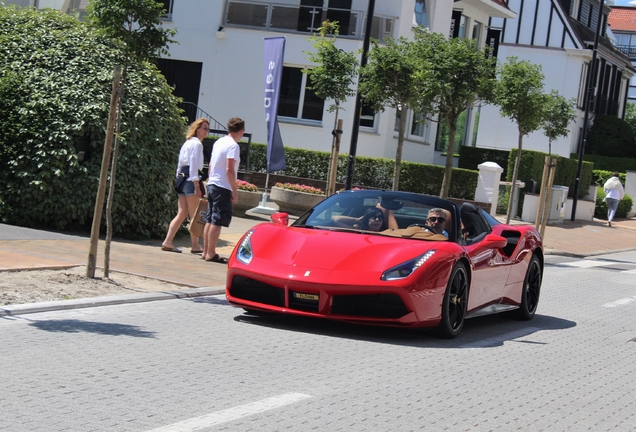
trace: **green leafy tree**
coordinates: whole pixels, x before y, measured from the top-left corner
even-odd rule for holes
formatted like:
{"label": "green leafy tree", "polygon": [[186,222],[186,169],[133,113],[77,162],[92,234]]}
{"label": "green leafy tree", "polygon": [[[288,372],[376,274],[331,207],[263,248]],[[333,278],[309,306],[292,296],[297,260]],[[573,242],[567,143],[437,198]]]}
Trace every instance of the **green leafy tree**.
{"label": "green leafy tree", "polygon": [[[358,72],[359,63],[355,54],[336,47],[336,42],[339,31],[339,23],[326,21],[319,29],[319,35],[315,35],[309,38],[315,49],[315,53],[305,52],[308,56],[309,61],[317,65],[304,71],[310,79],[309,89],[313,90],[318,97],[324,100],[334,100],[328,109],[330,113],[335,111],[334,132],[337,128],[338,120],[341,103],[346,101],[348,97],[356,96],[356,92],[353,88]],[[331,169],[336,169],[338,154],[337,139],[334,133],[330,165]],[[334,189],[330,182],[330,189]],[[333,174],[328,178],[335,177]]]}
{"label": "green leafy tree", "polygon": [[485,51],[477,48],[473,40],[462,38],[452,38],[448,40],[441,34],[424,31],[416,31],[415,46],[420,64],[415,76],[419,83],[417,87],[421,89],[418,102],[418,111],[436,114],[448,132],[448,144],[446,161],[440,196],[447,197],[450,188],[456,135],[458,122],[463,113],[479,99],[490,99],[495,80],[495,58],[490,58]]}
{"label": "green leafy tree", "polygon": [[[55,11],[8,7],[0,7],[0,164],[0,220],[12,224],[61,230],[90,228],[101,163],[112,81],[112,70],[121,58],[121,48],[75,18]],[[130,106],[135,108],[122,112],[122,123],[128,132],[120,141],[120,155],[121,167],[118,180],[117,202],[113,206],[113,224],[120,236],[138,238],[164,235],[166,227],[176,211],[176,200],[170,192],[176,154],[182,142],[185,125],[171,88],[154,65],[143,62],[131,66],[129,73],[130,87],[136,89],[127,96]]]}
{"label": "green leafy tree", "polygon": [[568,100],[562,96],[554,89],[546,98],[541,125],[544,135],[549,139],[549,150],[548,155],[551,155],[551,146],[553,141],[558,138],[567,136],[569,133],[569,124],[575,119],[576,115],[574,107],[575,99]]}
{"label": "green leafy tree", "polygon": [[356,96],[356,92],[353,88],[358,71],[358,60],[354,52],[347,52],[335,46],[339,32],[339,23],[326,21],[318,30],[320,34],[311,36],[308,40],[312,42],[316,52],[305,52],[308,56],[309,61],[317,65],[311,68],[303,70],[309,77],[311,81],[309,88],[313,90],[320,99],[327,100],[334,100],[333,104],[329,106],[329,112],[337,112],[348,97]]}
{"label": "green leafy tree", "polygon": [[176,42],[171,39],[176,33],[176,29],[163,27],[161,18],[165,12],[162,3],[152,0],[92,0],[87,7],[88,17],[94,26],[103,30],[107,36],[124,44],[126,57],[142,60],[156,58],[162,55],[168,55],[167,45]]}
{"label": "green leafy tree", "polygon": [[362,69],[359,90],[363,99],[376,110],[384,111],[386,106],[396,109],[396,115],[400,119],[392,189],[398,190],[403,144],[408,110],[417,105],[420,92],[418,81],[414,79],[420,63],[417,57],[418,53],[414,43],[401,36],[397,41],[389,39],[384,47],[373,41],[372,49],[368,52],[368,62]]}
{"label": "green leafy tree", "polygon": [[508,57],[506,63],[499,68],[499,78],[495,86],[494,95],[494,101],[500,108],[500,112],[504,117],[508,117],[518,125],[518,148],[512,176],[512,184],[507,213],[506,224],[511,221],[513,200],[522,152],[523,142],[523,137],[541,128],[543,117],[543,108],[546,103],[546,97],[543,93],[543,82],[544,76],[539,65],[536,65],[524,60],[519,60],[515,57]]}

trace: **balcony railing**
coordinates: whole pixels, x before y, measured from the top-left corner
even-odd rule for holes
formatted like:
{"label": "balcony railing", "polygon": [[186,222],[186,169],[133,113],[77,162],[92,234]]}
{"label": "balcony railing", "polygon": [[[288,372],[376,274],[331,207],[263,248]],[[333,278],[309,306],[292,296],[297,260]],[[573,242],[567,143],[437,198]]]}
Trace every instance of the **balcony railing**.
{"label": "balcony railing", "polygon": [[[338,21],[340,25],[339,36],[345,38],[362,39],[364,35],[365,12],[344,9],[257,2],[253,1],[241,1],[227,0],[225,10],[224,25],[230,27],[240,27],[272,31],[277,31],[291,33],[315,33],[325,20]],[[395,18],[375,15],[373,19],[371,37],[383,42],[387,37],[394,37],[393,33]]]}
{"label": "balcony railing", "polygon": [[626,55],[631,59],[632,59],[636,58],[636,46],[626,45],[616,45],[616,48],[623,52]]}

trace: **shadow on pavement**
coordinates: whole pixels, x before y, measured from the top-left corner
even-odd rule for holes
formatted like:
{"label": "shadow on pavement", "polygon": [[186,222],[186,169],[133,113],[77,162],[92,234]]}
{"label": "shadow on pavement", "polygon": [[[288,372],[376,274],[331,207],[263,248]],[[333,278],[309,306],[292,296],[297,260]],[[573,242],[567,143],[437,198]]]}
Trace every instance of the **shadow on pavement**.
{"label": "shadow on pavement", "polygon": [[91,333],[114,336],[127,336],[149,338],[155,338],[155,332],[150,332],[142,330],[137,326],[113,323],[92,322],[79,320],[70,319],[68,320],[47,320],[30,322],[30,325],[39,329],[51,332],[77,333],[82,332]]}
{"label": "shadow on pavement", "polygon": [[[467,320],[462,331],[458,337],[452,340],[439,339],[435,334],[435,330],[430,328],[414,330],[402,328],[367,326],[363,325],[339,322],[318,318],[301,317],[277,314],[247,312],[235,316],[234,320],[241,323],[256,325],[287,331],[298,332],[386,344],[424,348],[488,348],[500,346],[509,341],[543,344],[537,332],[548,330],[565,330],[576,326],[575,322],[555,317],[537,315],[530,321],[518,321],[495,315],[472,318]],[[523,340],[531,336],[537,340]]]}

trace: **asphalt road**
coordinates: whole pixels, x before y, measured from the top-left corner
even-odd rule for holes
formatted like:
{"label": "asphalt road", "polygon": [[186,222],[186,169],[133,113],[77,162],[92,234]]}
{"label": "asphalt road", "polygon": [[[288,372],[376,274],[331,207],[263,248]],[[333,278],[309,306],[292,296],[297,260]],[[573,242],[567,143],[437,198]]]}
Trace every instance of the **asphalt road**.
{"label": "asphalt road", "polygon": [[470,319],[457,339],[447,342],[429,334],[284,317],[255,317],[226,304],[223,296],[101,307],[0,318],[0,430],[15,431],[193,431],[311,431],[508,431],[633,431],[636,426],[636,251],[579,259],[549,255],[538,313],[531,322],[520,322],[492,316]]}

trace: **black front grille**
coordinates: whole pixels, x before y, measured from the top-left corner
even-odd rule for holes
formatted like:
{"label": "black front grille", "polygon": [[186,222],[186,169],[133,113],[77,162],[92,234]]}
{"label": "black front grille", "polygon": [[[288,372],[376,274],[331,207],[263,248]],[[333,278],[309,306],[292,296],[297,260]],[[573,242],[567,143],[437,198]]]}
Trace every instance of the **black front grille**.
{"label": "black front grille", "polygon": [[337,295],[333,297],[332,308],[332,314],[380,318],[399,318],[409,313],[399,296],[394,294],[372,294],[370,295]]}
{"label": "black front grille", "polygon": [[252,279],[241,276],[235,276],[232,280],[230,291],[232,297],[275,306],[283,307],[285,306],[284,297],[284,290],[279,288],[268,285]]}

